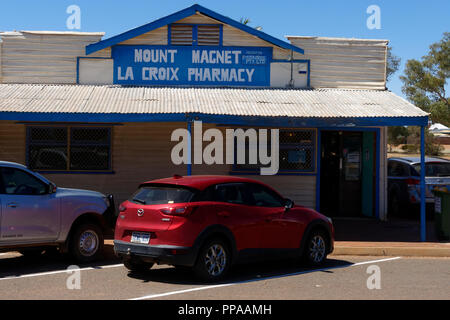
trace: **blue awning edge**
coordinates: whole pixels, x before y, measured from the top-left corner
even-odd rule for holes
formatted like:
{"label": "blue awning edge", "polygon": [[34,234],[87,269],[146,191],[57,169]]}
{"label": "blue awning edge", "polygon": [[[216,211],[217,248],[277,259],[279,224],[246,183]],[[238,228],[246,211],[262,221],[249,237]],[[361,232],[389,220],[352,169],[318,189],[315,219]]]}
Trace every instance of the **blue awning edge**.
{"label": "blue awning edge", "polygon": [[149,23],[104,40],[86,46],[85,50],[87,55],[112,46],[140,35],[164,26],[193,15],[197,12],[201,13],[214,19],[234,27],[250,34],[279,47],[303,54],[304,54],[304,50],[285,41],[278,39],[263,32],[250,27],[230,18],[217,13],[198,4],[194,4],[194,5]]}
{"label": "blue awning edge", "polygon": [[67,122],[100,123],[135,122],[188,122],[197,120],[209,123],[228,125],[280,127],[289,127],[293,128],[298,127],[372,127],[395,126],[426,126],[428,123],[428,116],[416,117],[342,117],[336,118],[327,117],[323,118],[317,117],[280,117],[246,116],[195,113],[153,113],[149,114],[135,113],[59,113],[37,112],[0,112],[0,120],[18,121],[27,122]]}

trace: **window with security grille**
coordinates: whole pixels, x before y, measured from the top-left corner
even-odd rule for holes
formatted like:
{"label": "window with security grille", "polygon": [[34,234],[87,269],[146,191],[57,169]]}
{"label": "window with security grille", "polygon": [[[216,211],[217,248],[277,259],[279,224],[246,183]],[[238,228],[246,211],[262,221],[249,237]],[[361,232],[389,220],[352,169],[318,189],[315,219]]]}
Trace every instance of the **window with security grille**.
{"label": "window with security grille", "polygon": [[27,127],[27,166],[34,170],[45,171],[107,171],[111,170],[111,128],[85,127],[36,127]]}
{"label": "window with security grille", "polygon": [[170,45],[182,45],[189,46],[193,45],[206,46],[219,46],[221,43],[221,25],[195,25],[175,24],[171,24],[170,27]]}
{"label": "window with security grille", "polygon": [[[316,151],[316,131],[311,129],[301,129],[297,130],[279,130],[279,168],[278,172],[282,174],[297,173],[310,173],[315,171]],[[269,166],[258,163],[254,164],[250,164],[249,153],[249,144],[246,140],[245,149],[245,164],[237,164],[236,158],[233,171],[240,172],[246,172],[259,171],[259,168]],[[268,155],[270,158],[271,147],[270,134],[267,145]],[[235,156],[239,151],[235,150]]]}

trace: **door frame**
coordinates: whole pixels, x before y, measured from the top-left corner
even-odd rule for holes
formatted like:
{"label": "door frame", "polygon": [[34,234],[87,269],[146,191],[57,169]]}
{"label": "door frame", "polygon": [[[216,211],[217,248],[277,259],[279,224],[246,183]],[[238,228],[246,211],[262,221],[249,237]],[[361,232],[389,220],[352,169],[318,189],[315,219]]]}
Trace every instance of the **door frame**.
{"label": "door frame", "polygon": [[380,183],[379,179],[380,175],[380,127],[354,127],[350,128],[346,127],[322,127],[318,128],[317,135],[317,147],[318,152],[317,155],[317,164],[316,187],[316,210],[320,212],[320,191],[321,169],[321,141],[322,131],[346,131],[369,132],[375,132],[376,147],[374,151],[376,172],[375,191],[375,217],[378,221],[380,217],[379,206],[380,208],[379,198],[380,200]]}

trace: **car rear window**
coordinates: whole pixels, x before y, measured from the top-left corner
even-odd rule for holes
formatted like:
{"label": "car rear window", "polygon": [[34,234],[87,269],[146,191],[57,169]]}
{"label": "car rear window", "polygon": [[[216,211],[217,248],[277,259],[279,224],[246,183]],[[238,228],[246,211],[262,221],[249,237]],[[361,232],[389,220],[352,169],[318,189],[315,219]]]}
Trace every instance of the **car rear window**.
{"label": "car rear window", "polygon": [[168,204],[190,202],[191,200],[197,192],[197,190],[186,187],[181,186],[161,185],[144,185],[139,188],[132,196],[129,201],[136,203],[149,205],[164,204]]}
{"label": "car rear window", "polygon": [[[450,176],[450,163],[426,163],[425,168],[425,176],[430,177],[435,177]],[[421,164],[414,164],[413,166],[416,172],[414,175],[420,175],[421,168]]]}

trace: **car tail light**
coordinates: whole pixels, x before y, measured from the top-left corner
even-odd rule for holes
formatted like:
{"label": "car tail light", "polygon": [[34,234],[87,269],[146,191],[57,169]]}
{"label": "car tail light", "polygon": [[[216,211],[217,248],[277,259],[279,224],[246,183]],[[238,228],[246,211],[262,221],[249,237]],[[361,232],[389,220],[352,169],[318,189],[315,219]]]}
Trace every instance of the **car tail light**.
{"label": "car tail light", "polygon": [[420,184],[420,180],[412,178],[408,178],[407,180],[406,178],[406,184],[409,185],[418,185]]}
{"label": "car tail light", "polygon": [[196,207],[192,206],[175,206],[173,207],[169,207],[160,209],[161,212],[167,215],[171,215],[186,216],[190,214],[194,211]]}

